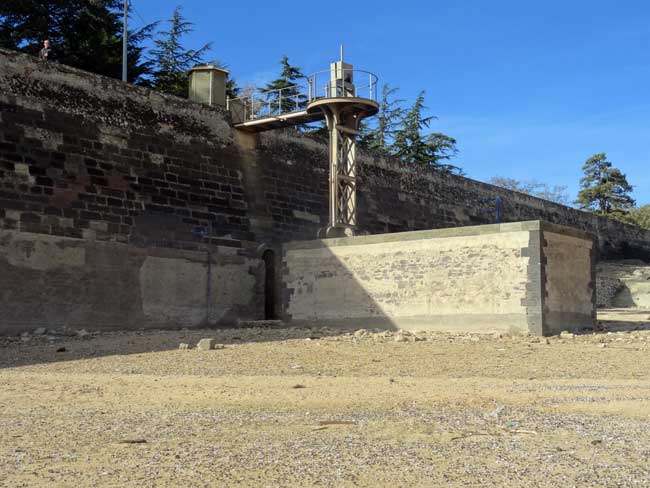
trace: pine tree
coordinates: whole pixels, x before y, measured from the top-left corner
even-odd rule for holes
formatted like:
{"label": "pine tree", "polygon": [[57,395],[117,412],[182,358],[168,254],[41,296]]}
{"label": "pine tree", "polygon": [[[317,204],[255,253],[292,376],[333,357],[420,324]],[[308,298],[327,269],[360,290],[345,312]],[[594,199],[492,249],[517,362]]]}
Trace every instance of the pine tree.
{"label": "pine tree", "polygon": [[583,209],[592,211],[600,214],[613,216],[625,214],[634,206],[635,202],[629,194],[633,188],[628,182],[625,175],[608,161],[605,153],[598,153],[589,158],[583,165],[584,176],[580,182],[580,190],[576,202]]}
{"label": "pine tree", "polygon": [[424,93],[422,90],[418,95],[414,103],[406,114],[402,121],[401,128],[396,131],[393,148],[396,156],[400,158],[404,163],[427,166],[430,162],[428,152],[422,131],[428,127],[433,117],[424,117],[422,113],[425,108],[424,103]]}
{"label": "pine tree", "polygon": [[172,14],[172,18],[168,21],[170,25],[169,30],[159,32],[160,38],[154,40],[155,47],[150,52],[153,69],[152,84],[153,88],[162,92],[186,98],[188,94],[188,82],[187,71],[191,68],[202,63],[202,59],[206,52],[211,49],[211,43],[207,43],[197,50],[187,49],[181,43],[182,37],[192,32],[194,24],[184,19],[181,12],[181,7],[177,6]]}
{"label": "pine tree", "polygon": [[456,139],[442,133],[432,133],[426,136],[426,143],[429,153],[430,165],[442,170],[454,172],[461,174],[463,173],[461,169],[456,166],[443,162],[456,156],[458,152]]}
{"label": "pine tree", "polygon": [[438,133],[423,134],[423,131],[429,127],[430,123],[435,117],[424,117],[423,112],[426,108],[424,104],[424,91],[419,93],[414,103],[404,117],[400,128],[395,133],[393,148],[393,153],[406,164],[416,165],[433,168],[447,172],[463,173],[458,167],[444,162],[457,154],[456,140],[444,134]]}
{"label": "pine tree", "polygon": [[[226,84],[226,97],[232,99],[238,97],[241,90],[236,81],[233,77],[229,75]],[[227,65],[224,64],[219,61],[213,61],[209,64],[223,69],[227,69]]]}
{"label": "pine tree", "polygon": [[378,155],[385,156],[390,155],[392,141],[396,131],[404,115],[404,110],[401,106],[403,100],[397,99],[392,99],[393,95],[397,92],[397,88],[384,84],[382,87],[382,92],[378,115],[372,129],[364,124],[361,128],[362,135],[359,139],[359,145],[365,149]]}
{"label": "pine tree", "polygon": [[[40,50],[44,39],[49,39],[53,49],[54,59],[58,62],[106,76],[121,78],[122,68],[122,4],[120,0],[4,0],[0,5],[0,45],[7,48],[18,50],[34,55]],[[127,59],[129,82],[144,83],[149,71],[149,67],[143,56],[143,44],[150,36],[156,24],[150,24],[138,30],[130,30]]]}
{"label": "pine tree", "polygon": [[[305,76],[298,67],[290,64],[287,56],[283,55],[280,62],[282,68],[279,77],[266,84],[263,90],[269,92],[266,98],[269,105],[269,112],[273,114],[289,112],[302,109],[306,106],[307,98],[301,89],[301,81],[304,80]],[[279,94],[277,90],[282,90]]]}

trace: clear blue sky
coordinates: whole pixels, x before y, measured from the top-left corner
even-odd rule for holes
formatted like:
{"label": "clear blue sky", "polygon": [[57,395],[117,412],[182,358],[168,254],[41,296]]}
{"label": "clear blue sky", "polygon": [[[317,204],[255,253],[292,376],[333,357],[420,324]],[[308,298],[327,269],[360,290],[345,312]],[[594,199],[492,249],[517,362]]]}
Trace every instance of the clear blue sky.
{"label": "clear blue sky", "polygon": [[[306,73],[326,69],[338,56],[338,45],[344,43],[347,61],[378,74],[381,81],[400,88],[400,96],[410,102],[424,88],[429,114],[439,117],[430,128],[456,137],[461,151],[456,161],[471,178],[485,180],[494,175],[568,185],[572,198],[576,195],[583,161],[596,152],[606,152],[612,162],[627,174],[639,205],[650,203],[650,1],[646,0],[549,0],[533,2],[519,0],[361,1],[344,2],[270,1],[131,0],[140,16],[147,22],[169,18],[175,6],[180,4],[187,19],[195,23],[195,32],[185,40],[190,48],[212,40],[212,57],[225,61],[239,84],[263,83],[278,72],[278,61],[284,53]],[[140,17],[134,14],[132,22],[142,24]]]}

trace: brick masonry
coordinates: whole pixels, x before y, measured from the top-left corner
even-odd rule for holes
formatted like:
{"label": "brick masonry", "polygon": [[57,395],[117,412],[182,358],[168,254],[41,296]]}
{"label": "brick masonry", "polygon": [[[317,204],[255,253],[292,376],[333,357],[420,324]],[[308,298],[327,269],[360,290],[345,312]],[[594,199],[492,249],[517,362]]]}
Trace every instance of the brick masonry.
{"label": "brick masonry", "polygon": [[[241,254],[252,253],[261,242],[273,245],[292,240],[312,239],[327,219],[327,161],[325,145],[287,129],[254,136],[233,132],[223,110],[164,95],[60,65],[39,63],[35,58],[0,49],[0,228],[83,239],[112,241],[140,246],[203,249],[206,245],[237,248]],[[401,167],[393,161],[361,157],[359,188],[359,219],[361,230],[371,234],[494,223],[494,197],[503,198],[503,221],[540,219],[581,229],[596,235],[601,258],[630,257],[650,259],[650,232],[466,178]]]}

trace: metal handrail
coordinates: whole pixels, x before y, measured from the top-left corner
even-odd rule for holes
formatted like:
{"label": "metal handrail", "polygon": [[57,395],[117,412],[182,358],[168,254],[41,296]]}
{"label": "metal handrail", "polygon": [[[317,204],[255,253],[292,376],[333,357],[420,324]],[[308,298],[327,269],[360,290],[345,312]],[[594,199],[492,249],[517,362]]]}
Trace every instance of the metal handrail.
{"label": "metal handrail", "polygon": [[[316,99],[343,96],[353,96],[377,101],[377,93],[378,77],[367,70],[354,69],[343,69],[343,79],[345,79],[345,73],[351,73],[354,80],[355,73],[363,74],[367,81],[354,84],[354,91],[350,93],[345,91],[345,87],[337,86],[335,94],[332,94],[331,81],[331,70],[325,70],[314,73],[308,77],[309,93],[308,100],[312,101]],[[326,80],[324,84],[319,85],[324,80]]]}
{"label": "metal handrail", "polygon": [[[343,69],[343,83],[332,84],[331,70],[319,71],[307,77],[307,84],[295,84],[278,89],[268,90],[254,90],[251,94],[233,98],[227,98],[227,108],[232,112],[236,111],[239,119],[246,121],[279,116],[304,110],[307,104],[318,99],[337,97],[357,97],[377,101],[377,91],[378,77],[372,73],[364,70],[352,69]],[[345,82],[347,73],[353,81],[357,73],[368,80],[359,84],[350,84]],[[291,94],[287,95],[286,90],[291,90]]]}

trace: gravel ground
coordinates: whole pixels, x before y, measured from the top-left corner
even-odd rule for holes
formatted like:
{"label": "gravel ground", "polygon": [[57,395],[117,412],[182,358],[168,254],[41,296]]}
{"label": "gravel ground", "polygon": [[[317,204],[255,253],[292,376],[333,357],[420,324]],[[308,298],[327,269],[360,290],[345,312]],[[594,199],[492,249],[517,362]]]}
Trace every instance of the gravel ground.
{"label": "gravel ground", "polygon": [[[251,329],[91,333],[83,337],[52,334],[0,340],[0,486],[228,487],[233,486],[278,487],[375,487],[492,486],[497,487],[650,486],[650,333],[637,313],[635,325],[622,332],[605,332],[547,338],[469,334],[420,333],[416,335],[374,331],[343,333],[328,329]],[[214,337],[223,349],[201,351],[192,347],[204,337]],[[603,326],[616,331],[613,311]],[[179,343],[189,343],[193,349],[179,351]]]}

